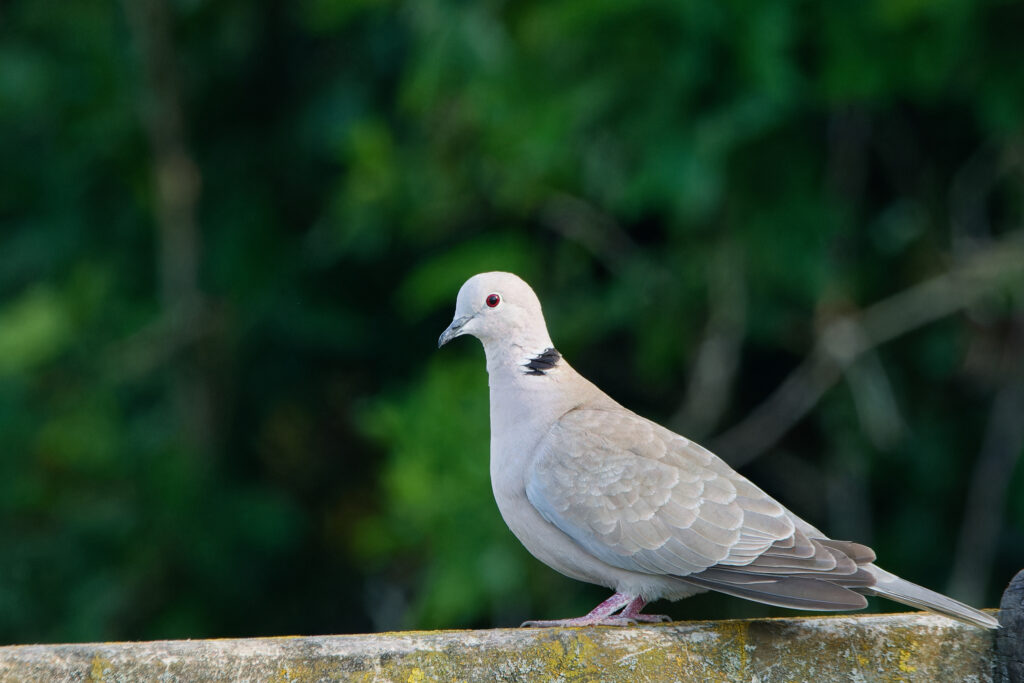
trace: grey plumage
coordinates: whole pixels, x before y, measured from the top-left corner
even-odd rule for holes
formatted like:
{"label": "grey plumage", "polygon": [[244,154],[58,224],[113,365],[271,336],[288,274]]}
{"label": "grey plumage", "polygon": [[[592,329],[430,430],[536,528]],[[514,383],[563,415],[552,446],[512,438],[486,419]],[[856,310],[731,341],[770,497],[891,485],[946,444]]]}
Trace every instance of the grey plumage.
{"label": "grey plumage", "polygon": [[468,280],[459,291],[454,322],[439,339],[439,345],[466,333],[480,338],[486,351],[491,403],[491,476],[496,502],[508,526],[533,555],[566,576],[613,588],[617,594],[584,617],[535,624],[629,623],[661,619],[639,612],[645,603],[658,598],[679,599],[708,589],[770,604],[807,610],[852,610],[866,607],[865,594],[876,594],[986,628],[999,626],[991,616],[894,576],[874,565],[875,554],[862,544],[832,540],[796,516],[708,450],[620,406],[570,367],[551,343],[537,297],[525,282],[510,273],[483,273]]}

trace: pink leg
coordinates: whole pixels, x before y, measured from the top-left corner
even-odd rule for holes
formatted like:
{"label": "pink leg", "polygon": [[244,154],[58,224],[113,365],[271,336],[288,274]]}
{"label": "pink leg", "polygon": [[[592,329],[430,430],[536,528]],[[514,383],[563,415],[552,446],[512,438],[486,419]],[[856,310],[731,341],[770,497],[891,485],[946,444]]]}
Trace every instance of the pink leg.
{"label": "pink leg", "polygon": [[655,623],[672,621],[669,616],[663,615],[641,614],[640,612],[647,603],[643,598],[638,596],[631,602],[627,605],[620,615],[620,617],[633,620],[636,622],[650,622]]}
{"label": "pink leg", "polygon": [[[665,621],[669,619],[661,615],[638,614],[646,603],[641,597],[617,592],[584,616],[569,619],[530,621],[524,622],[521,626],[546,627],[585,626],[594,625],[610,625],[619,626],[635,624],[639,621]],[[611,615],[625,607],[621,615],[616,616]]]}

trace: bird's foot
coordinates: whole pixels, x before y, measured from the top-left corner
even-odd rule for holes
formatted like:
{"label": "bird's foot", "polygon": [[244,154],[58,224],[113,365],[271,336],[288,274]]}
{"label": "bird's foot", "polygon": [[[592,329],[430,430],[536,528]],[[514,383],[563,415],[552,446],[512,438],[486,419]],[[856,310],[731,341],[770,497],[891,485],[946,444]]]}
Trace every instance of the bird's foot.
{"label": "bird's foot", "polygon": [[667,615],[642,614],[641,611],[647,602],[641,597],[635,597],[623,610],[619,616],[626,619],[630,619],[635,622],[656,623],[662,623],[672,621]]}
{"label": "bird's foot", "polygon": [[[617,593],[584,616],[566,619],[552,620],[533,620],[524,622],[521,627],[575,627],[601,625],[610,626],[624,626],[635,625],[639,622],[652,623],[660,623],[671,621],[667,615],[640,614],[640,610],[645,606],[646,602],[642,597]],[[618,615],[613,614],[621,609]]]}
{"label": "bird's foot", "polygon": [[666,623],[673,620],[667,615],[657,614],[635,614],[630,616],[621,618],[632,620],[635,624],[636,622],[651,623]]}
{"label": "bird's foot", "polygon": [[[634,618],[630,618],[619,616],[593,617],[589,614],[584,616],[573,618],[554,620],[534,620],[523,622],[521,627],[576,627],[601,625],[606,626],[623,626],[636,625],[638,621]],[[648,615],[640,615],[645,617]]]}

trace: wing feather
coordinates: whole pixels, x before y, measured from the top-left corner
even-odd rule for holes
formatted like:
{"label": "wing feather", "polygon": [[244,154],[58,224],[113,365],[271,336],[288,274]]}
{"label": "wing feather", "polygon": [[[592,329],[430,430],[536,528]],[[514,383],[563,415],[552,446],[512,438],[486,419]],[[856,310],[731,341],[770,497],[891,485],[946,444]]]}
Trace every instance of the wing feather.
{"label": "wing feather", "polygon": [[[527,497],[543,516],[601,559],[621,568],[686,576],[722,562],[746,564],[794,534],[794,526],[784,508],[704,448],[629,412],[579,409],[563,416],[544,438],[526,480]],[[814,552],[805,542],[805,552]]]}
{"label": "wing feather", "polygon": [[626,410],[576,409],[563,416],[541,441],[525,482],[527,497],[541,515],[597,557],[614,566],[633,571],[677,576],[697,585],[772,604],[809,609],[857,609],[864,605],[863,597],[851,590],[871,585],[874,576],[860,566],[875,559],[872,550],[859,544],[827,539],[821,532],[798,518],[706,449]]}

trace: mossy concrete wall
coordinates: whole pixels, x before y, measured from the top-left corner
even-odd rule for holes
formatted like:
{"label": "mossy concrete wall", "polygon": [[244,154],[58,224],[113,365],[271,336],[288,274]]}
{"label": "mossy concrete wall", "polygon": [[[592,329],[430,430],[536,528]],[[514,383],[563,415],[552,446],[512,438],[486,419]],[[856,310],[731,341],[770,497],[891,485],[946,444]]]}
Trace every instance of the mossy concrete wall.
{"label": "mossy concrete wall", "polygon": [[402,681],[701,681],[786,682],[951,681],[980,683],[994,681],[993,634],[934,615],[916,614],[676,623],[619,628],[610,627],[380,633],[364,635],[21,646],[0,647],[0,682],[56,681]]}

